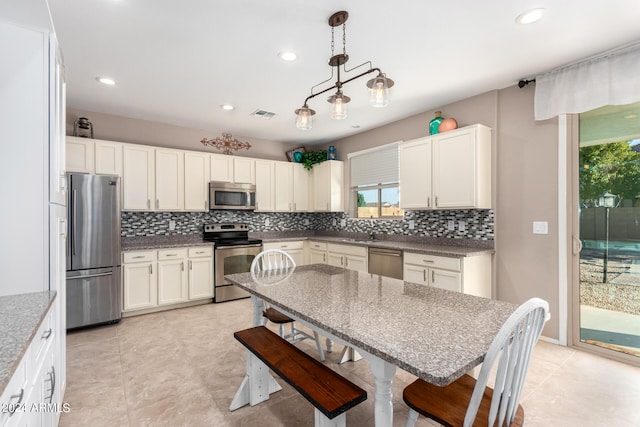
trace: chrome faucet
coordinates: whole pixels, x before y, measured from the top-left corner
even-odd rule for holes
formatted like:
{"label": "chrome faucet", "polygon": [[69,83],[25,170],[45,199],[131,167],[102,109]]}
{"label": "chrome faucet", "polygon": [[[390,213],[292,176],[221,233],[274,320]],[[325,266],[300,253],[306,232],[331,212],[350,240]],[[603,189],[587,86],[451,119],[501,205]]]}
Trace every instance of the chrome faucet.
{"label": "chrome faucet", "polygon": [[369,234],[369,238],[370,240],[374,240],[376,239],[374,233],[374,232],[372,229]]}

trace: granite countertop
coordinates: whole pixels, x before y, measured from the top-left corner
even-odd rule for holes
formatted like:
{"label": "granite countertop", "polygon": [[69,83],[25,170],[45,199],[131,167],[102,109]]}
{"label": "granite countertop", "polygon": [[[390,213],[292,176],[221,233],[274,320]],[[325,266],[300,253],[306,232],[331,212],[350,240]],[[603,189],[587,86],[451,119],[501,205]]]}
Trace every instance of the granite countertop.
{"label": "granite countertop", "polygon": [[249,272],[224,276],[231,282],[305,322],[315,326],[350,344],[436,385],[447,385],[482,362],[491,342],[502,325],[518,306],[513,304],[440,289],[376,275],[319,264],[295,267],[284,273],[276,274],[268,270],[266,278],[254,280]]}
{"label": "granite countertop", "polygon": [[202,235],[198,234],[194,234],[190,235],[158,236],[126,237],[122,238],[121,243],[121,251],[145,250],[156,249],[194,246],[207,246],[211,247],[214,244],[211,242],[203,241]]}
{"label": "granite countertop", "polygon": [[480,240],[418,237],[406,236],[382,236],[385,238],[370,239],[366,233],[335,233],[339,235],[304,235],[300,233],[279,233],[262,233],[261,237],[264,243],[289,241],[310,240],[323,242],[392,249],[396,249],[426,254],[455,257],[467,257],[494,253],[493,242]]}
{"label": "granite countertop", "polygon": [[56,291],[44,291],[40,292],[0,297],[0,335],[2,339],[2,344],[0,348],[0,394],[2,394],[43,320],[56,295]]}

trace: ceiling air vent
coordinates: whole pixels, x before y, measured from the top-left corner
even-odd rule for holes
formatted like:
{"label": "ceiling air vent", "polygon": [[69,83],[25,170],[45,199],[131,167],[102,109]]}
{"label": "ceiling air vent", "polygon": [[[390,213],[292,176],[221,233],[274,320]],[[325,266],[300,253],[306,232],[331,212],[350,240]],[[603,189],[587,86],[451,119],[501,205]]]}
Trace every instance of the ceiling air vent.
{"label": "ceiling air vent", "polygon": [[270,119],[276,115],[276,113],[271,112],[259,109],[257,110],[256,110],[252,113],[249,115],[256,117],[266,119]]}

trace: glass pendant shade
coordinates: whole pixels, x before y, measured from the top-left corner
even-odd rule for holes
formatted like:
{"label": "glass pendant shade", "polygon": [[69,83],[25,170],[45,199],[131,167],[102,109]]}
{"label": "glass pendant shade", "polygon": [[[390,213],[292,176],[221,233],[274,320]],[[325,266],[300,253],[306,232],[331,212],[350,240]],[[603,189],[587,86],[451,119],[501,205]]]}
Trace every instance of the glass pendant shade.
{"label": "glass pendant shade", "polygon": [[379,76],[372,80],[368,82],[369,90],[369,102],[372,107],[381,108],[387,106],[389,102],[389,90],[387,80],[384,76],[379,75]]}
{"label": "glass pendant shade", "polygon": [[295,113],[297,116],[296,127],[301,130],[310,130],[312,127],[312,117],[315,113],[315,111],[305,106],[295,111]]}
{"label": "glass pendant shade", "polygon": [[332,103],[331,118],[337,120],[342,120],[347,118],[347,108],[346,104],[351,100],[348,96],[343,95],[341,91],[338,91],[336,94],[328,98],[328,102]]}

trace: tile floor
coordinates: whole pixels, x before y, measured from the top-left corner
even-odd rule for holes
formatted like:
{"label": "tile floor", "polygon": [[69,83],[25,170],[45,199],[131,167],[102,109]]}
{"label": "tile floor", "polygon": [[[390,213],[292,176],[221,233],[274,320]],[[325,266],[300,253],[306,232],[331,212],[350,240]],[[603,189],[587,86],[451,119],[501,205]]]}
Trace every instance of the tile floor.
{"label": "tile floor", "polygon": [[[64,401],[69,403],[71,412],[62,414],[60,426],[255,426],[313,426],[313,408],[289,386],[278,379],[284,388],[268,401],[254,407],[244,407],[229,413],[229,404],[243,377],[245,368],[243,347],[232,337],[233,331],[251,326],[251,306],[249,299],[220,304],[212,304],[123,319],[119,324],[69,333],[67,338],[67,386]],[[536,348],[523,393],[526,426],[640,426],[640,369],[584,352],[554,345],[540,341]],[[373,388],[367,362],[363,360],[340,365],[336,364],[341,348],[337,344],[326,360],[330,366],[368,391],[368,400],[347,413],[347,426],[373,426]],[[394,406],[394,426],[404,426],[407,410],[402,400],[402,389],[415,377],[398,369],[393,384]],[[308,340],[298,344],[313,355],[317,355],[312,341]],[[416,426],[432,426],[431,422],[421,417]]]}

